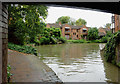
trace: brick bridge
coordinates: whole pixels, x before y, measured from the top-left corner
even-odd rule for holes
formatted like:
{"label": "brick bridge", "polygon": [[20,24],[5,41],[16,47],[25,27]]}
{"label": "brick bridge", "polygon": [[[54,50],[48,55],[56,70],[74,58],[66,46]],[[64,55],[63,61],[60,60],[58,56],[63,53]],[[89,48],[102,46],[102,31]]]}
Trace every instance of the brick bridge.
{"label": "brick bridge", "polygon": [[[115,14],[119,14],[120,16],[120,2],[118,2],[120,0],[105,0],[113,3],[100,3],[104,0],[96,0],[94,1],[99,1],[95,3],[93,2],[94,0],[90,0],[88,1],[93,3],[86,3],[87,0],[84,0],[85,3],[82,2],[78,0],[59,0],[59,3],[55,1],[58,1],[56,0],[31,0],[32,1],[28,0],[22,0],[25,2],[14,0],[1,0],[0,5],[0,83],[3,82],[7,82],[7,69],[8,53],[8,46],[7,48],[8,42],[8,17],[7,4],[14,3],[12,2],[16,3],[21,2],[24,4],[33,4],[30,2],[35,2],[37,5],[39,1],[39,4],[44,4],[56,6],[60,6],[61,5],[65,7],[69,7],[82,8],[84,7],[86,9],[90,8],[91,9],[100,11],[105,12],[113,13]],[[116,1],[117,1],[117,2],[113,2]]]}

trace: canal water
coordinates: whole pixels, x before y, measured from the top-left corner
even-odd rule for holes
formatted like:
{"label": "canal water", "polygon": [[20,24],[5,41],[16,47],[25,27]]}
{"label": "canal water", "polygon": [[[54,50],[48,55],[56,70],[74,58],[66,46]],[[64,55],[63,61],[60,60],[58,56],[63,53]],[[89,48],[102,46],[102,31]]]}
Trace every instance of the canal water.
{"label": "canal water", "polygon": [[40,56],[40,60],[44,60],[42,61],[47,64],[57,75],[63,82],[118,82],[118,67],[115,66],[110,63],[105,62],[104,57],[103,57],[101,52],[100,51],[105,44],[93,43],[85,43],[81,44],[67,44],[49,45],[37,46],[36,49],[37,47]]}

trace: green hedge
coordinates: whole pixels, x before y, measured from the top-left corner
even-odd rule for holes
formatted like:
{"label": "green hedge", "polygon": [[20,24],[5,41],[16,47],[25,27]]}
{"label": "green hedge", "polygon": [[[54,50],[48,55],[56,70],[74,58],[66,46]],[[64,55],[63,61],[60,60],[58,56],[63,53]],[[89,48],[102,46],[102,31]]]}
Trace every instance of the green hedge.
{"label": "green hedge", "polygon": [[37,49],[36,49],[31,46],[27,46],[17,45],[12,43],[8,43],[8,48],[14,50],[25,53],[29,54],[33,54],[37,56]]}
{"label": "green hedge", "polygon": [[87,40],[89,41],[82,39],[80,40],[67,40],[68,43],[104,43],[100,40]]}

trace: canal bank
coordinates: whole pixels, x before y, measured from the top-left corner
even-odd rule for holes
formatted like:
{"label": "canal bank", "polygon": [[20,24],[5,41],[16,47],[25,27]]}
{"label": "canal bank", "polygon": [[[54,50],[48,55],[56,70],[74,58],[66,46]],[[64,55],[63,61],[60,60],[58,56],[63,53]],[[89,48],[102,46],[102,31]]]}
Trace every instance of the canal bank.
{"label": "canal bank", "polygon": [[38,57],[33,55],[21,53],[16,51],[10,50],[8,50],[8,63],[10,64],[11,68],[10,72],[14,75],[11,76],[10,82],[60,82],[60,83],[62,82],[54,72],[53,70],[49,68],[46,64],[41,61],[40,61]]}

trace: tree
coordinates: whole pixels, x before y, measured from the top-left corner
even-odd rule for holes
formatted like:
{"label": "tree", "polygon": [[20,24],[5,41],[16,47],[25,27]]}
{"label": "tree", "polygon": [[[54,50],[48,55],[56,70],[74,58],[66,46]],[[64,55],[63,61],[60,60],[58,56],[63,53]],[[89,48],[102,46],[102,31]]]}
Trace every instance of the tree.
{"label": "tree", "polygon": [[105,26],[105,28],[111,28],[111,23],[107,23]]}
{"label": "tree", "polygon": [[69,23],[70,21],[70,17],[68,16],[62,16],[58,18],[56,22],[57,23],[61,22],[61,24]]}
{"label": "tree", "polygon": [[95,26],[94,28],[90,28],[88,31],[88,36],[86,37],[90,40],[96,40],[98,37],[98,30]]}
{"label": "tree", "polygon": [[70,21],[67,23],[70,25],[75,25],[75,21],[76,22],[74,18],[70,18]]}
{"label": "tree", "polygon": [[81,26],[82,25],[86,25],[87,23],[84,19],[78,18],[80,19],[76,20],[76,25]]}
{"label": "tree", "polygon": [[[18,44],[23,44],[28,41],[33,42],[34,40],[34,38],[37,34],[42,33],[43,28],[44,30],[45,25],[44,20],[46,17],[48,13],[47,8],[46,6],[42,5],[20,5],[12,4],[11,6],[11,3],[8,7],[9,17],[8,16],[9,24],[9,41],[17,41]],[[15,38],[12,38],[13,37]]]}

